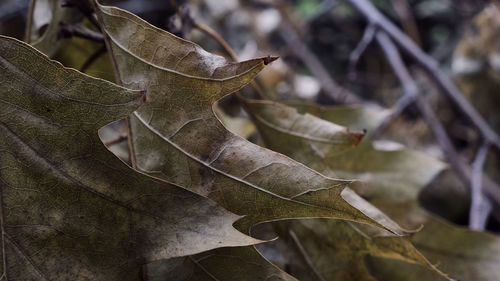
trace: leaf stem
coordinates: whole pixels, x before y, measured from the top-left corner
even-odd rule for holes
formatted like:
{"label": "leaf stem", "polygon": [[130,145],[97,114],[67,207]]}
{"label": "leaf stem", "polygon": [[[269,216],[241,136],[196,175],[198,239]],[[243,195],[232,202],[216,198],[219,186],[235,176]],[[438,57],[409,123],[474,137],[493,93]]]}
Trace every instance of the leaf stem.
{"label": "leaf stem", "polygon": [[211,37],[215,40],[222,46],[226,53],[230,56],[233,61],[238,61],[238,58],[234,51],[229,45],[215,30],[208,26],[204,24],[194,21],[193,22],[193,26]]}
{"label": "leaf stem", "polygon": [[[231,58],[234,62],[238,61],[238,57],[234,51],[229,45],[215,30],[208,26],[201,23],[199,23],[193,20],[193,26],[206,34],[211,37],[219,43],[225,51]],[[250,83],[251,85],[255,90],[258,95],[261,99],[267,99],[262,89],[258,84],[256,81],[252,80]],[[236,93],[237,95],[240,93]]]}
{"label": "leaf stem", "polygon": [[80,70],[81,72],[85,73],[85,72],[92,64],[94,62],[103,54],[107,51],[107,49],[105,45],[103,46],[102,46],[93,53],[84,63],[81,67]]}
{"label": "leaf stem", "polygon": [[312,271],[316,276],[318,280],[322,281],[326,281],[326,280],[316,268],[313,263],[311,259],[307,253],[304,247],[297,236],[294,231],[290,229],[288,232],[299,252],[307,264],[311,269]]}
{"label": "leaf stem", "polygon": [[29,6],[27,17],[27,20],[25,34],[25,39],[24,41],[29,44],[31,43],[31,37],[33,21],[34,12],[37,0],[31,0]]}
{"label": "leaf stem", "polygon": [[[104,28],[100,27],[104,40],[105,45],[112,63],[115,77],[115,82],[119,85],[123,86],[123,83],[120,78],[119,69],[114,54],[113,56],[113,51],[111,47],[110,39],[106,32],[105,32]],[[134,149],[132,143],[132,132],[130,122],[130,115],[125,118],[128,140],[129,164],[133,169],[137,169]],[[98,5],[97,1],[91,1],[93,6],[92,6],[94,10],[97,17],[96,24],[101,25],[103,21],[101,14],[98,11]]]}

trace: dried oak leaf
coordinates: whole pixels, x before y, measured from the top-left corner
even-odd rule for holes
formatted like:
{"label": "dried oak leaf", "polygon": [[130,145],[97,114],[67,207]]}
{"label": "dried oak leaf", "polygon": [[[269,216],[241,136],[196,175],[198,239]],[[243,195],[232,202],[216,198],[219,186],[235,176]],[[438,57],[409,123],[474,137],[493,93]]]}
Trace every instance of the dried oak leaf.
{"label": "dried oak leaf", "polygon": [[194,254],[218,247],[249,245],[258,241],[237,231],[231,226],[239,217],[225,210],[209,200],[175,185],[158,180],[133,170],[107,150],[98,137],[97,130],[106,124],[125,117],[138,108],[143,99],[143,92],[126,89],[106,81],[90,77],[50,60],[29,45],[8,37],[0,37],[0,174],[1,200],[0,211],[2,274],[0,278],[20,280],[139,280],[140,265],[156,260]]}
{"label": "dried oak leaf", "polygon": [[131,116],[132,141],[136,168],[149,174],[178,184],[213,200],[234,213],[246,216],[236,224],[240,230],[247,231],[253,225],[259,222],[302,217],[325,217],[346,219],[379,226],[399,235],[403,235],[407,232],[347,187],[351,181],[329,178],[283,155],[253,144],[229,132],[215,116],[212,106],[218,99],[241,88],[252,80],[273,58],[266,57],[231,64],[222,57],[207,52],[197,45],[153,26],[136,16],[118,8],[96,5],[99,18],[122,85],[134,89],[147,89],[148,101]]}

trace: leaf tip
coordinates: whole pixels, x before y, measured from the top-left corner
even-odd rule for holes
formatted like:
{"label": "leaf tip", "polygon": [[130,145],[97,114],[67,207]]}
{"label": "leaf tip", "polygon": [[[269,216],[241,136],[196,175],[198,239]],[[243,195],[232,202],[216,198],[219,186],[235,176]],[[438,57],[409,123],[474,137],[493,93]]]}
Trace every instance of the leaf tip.
{"label": "leaf tip", "polygon": [[420,226],[415,229],[412,229],[406,230],[407,234],[411,236],[412,235],[416,234],[416,233],[421,231],[424,227],[424,226],[422,223]]}
{"label": "leaf tip", "polygon": [[347,133],[350,135],[355,138],[355,145],[358,145],[361,141],[365,135],[366,133],[366,129],[362,129],[364,130],[361,132],[351,131],[348,129],[347,128]]}
{"label": "leaf tip", "polygon": [[278,59],[280,57],[278,56],[268,56],[264,58],[264,65],[267,65],[272,62]]}

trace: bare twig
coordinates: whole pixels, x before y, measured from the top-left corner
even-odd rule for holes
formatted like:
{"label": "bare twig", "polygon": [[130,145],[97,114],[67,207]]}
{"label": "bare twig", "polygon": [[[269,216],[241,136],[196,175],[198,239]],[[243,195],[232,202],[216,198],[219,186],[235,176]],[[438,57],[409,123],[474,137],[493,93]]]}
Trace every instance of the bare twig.
{"label": "bare twig", "polygon": [[[238,61],[238,57],[234,51],[226,41],[214,30],[208,26],[197,22],[194,20],[192,20],[193,27],[194,27],[205,33],[211,37],[218,42],[233,61]],[[254,79],[250,83],[253,88],[261,99],[267,99],[267,98],[262,89],[259,85]],[[238,95],[238,91],[236,94]],[[241,98],[241,96],[238,97]]]}
{"label": "bare twig", "polygon": [[223,37],[217,33],[214,29],[204,24],[200,23],[193,18],[190,13],[189,10],[185,9],[184,10],[178,5],[176,0],[170,0],[171,4],[176,7],[179,17],[181,17],[182,22],[188,22],[195,28],[196,28],[215,40],[220,45],[233,61],[238,61],[238,57],[234,51]]}
{"label": "bare twig", "polygon": [[[418,88],[399,55],[399,52],[390,39],[383,31],[376,33],[376,39],[381,48],[384,52],[395,74],[401,83],[404,94],[392,108],[392,112],[382,123],[373,135],[374,138],[378,137],[380,134],[390,122],[402,113],[405,108],[415,100],[418,94]],[[442,144],[450,147],[451,142],[448,144]]]}
{"label": "bare twig", "polygon": [[471,203],[469,217],[469,228],[479,230],[484,230],[487,222],[488,217],[492,207],[490,202],[484,195],[482,191],[482,181],[483,167],[486,160],[489,148],[489,144],[485,143],[480,147],[473,163],[472,164],[472,172],[470,185],[471,187]]}
{"label": "bare twig", "polygon": [[428,74],[448,97],[453,101],[479,131],[486,141],[492,144],[498,149],[500,149],[500,138],[496,132],[495,133],[487,123],[463,96],[460,91],[451,80],[439,67],[438,62],[424,52],[409,38],[373,6],[371,2],[367,0],[348,0],[359,12],[363,14],[369,23],[377,25],[381,30],[385,31],[400,48],[414,59],[416,63],[426,70]]}
{"label": "bare twig", "polygon": [[105,44],[98,49],[86,60],[82,66],[81,65],[80,71],[85,73],[88,68],[92,65],[92,63],[96,61],[102,54],[106,53],[107,50]]}
{"label": "bare twig", "polygon": [[327,281],[326,280],[316,268],[313,263],[311,259],[307,253],[304,247],[297,236],[293,230],[289,230],[288,232],[299,252],[307,264],[311,269],[312,271],[316,276],[317,280],[323,281]]}
{"label": "bare twig", "polygon": [[[430,126],[434,133],[438,142],[448,159],[452,164],[452,166],[458,167],[463,167],[463,165],[458,165],[459,157],[452,144],[444,128],[438,120],[429,104],[425,100],[423,97],[418,96],[418,88],[401,58],[399,51],[391,40],[384,31],[379,31],[376,36],[377,42],[380,46],[399,81],[400,81],[404,92],[404,95],[409,97],[409,100],[416,98],[418,106],[424,118]],[[459,175],[463,175],[461,168],[457,168],[460,172]],[[464,181],[468,181],[465,178]]]}
{"label": "bare twig", "polygon": [[97,17],[95,13],[93,13],[94,8],[92,3],[93,1],[70,0],[69,0],[65,0],[61,1],[61,6],[64,7],[73,7],[78,9],[82,14],[86,16],[89,21],[99,30],[101,30],[101,28],[98,22]]}
{"label": "bare twig", "polygon": [[[115,78],[115,82],[119,85],[123,85],[123,81],[122,83],[119,72],[119,68],[111,47],[111,40],[105,31],[102,28],[103,32],[104,42],[111,61],[113,67],[113,71]],[[136,164],[135,153],[132,141],[133,137],[131,127],[130,118],[129,116],[125,118],[127,133],[128,146],[129,158],[129,163],[131,167],[135,169],[137,168]],[[98,25],[104,21],[98,12],[97,13],[98,8],[98,4],[96,1],[92,1],[93,8],[97,17],[96,18]]]}
{"label": "bare twig", "polygon": [[32,27],[33,23],[33,19],[36,2],[35,0],[31,0],[29,6],[27,17],[26,27],[25,32],[24,41],[27,43],[31,43]]}
{"label": "bare twig", "polygon": [[338,103],[345,103],[349,104],[356,103],[360,103],[363,101],[358,97],[351,93],[346,89],[338,85],[330,76],[328,72],[317,57],[309,49],[302,41],[299,35],[290,25],[285,22],[283,22],[280,28],[282,37],[296,56],[299,57],[306,66],[319,81],[325,91],[331,99]]}
{"label": "bare twig", "polygon": [[322,0],[318,5],[313,15],[308,18],[307,21],[309,23],[323,15],[327,13],[340,3],[340,1],[334,0]]}
{"label": "bare twig", "polygon": [[368,46],[373,40],[377,28],[375,25],[369,24],[365,29],[362,38],[359,42],[355,49],[350,53],[349,60],[349,65],[348,69],[349,75],[349,80],[354,80],[356,76],[356,71],[355,69],[358,62],[361,56],[364,52]]}
{"label": "bare twig", "polygon": [[[284,39],[295,54],[301,59],[311,72],[318,79],[326,93],[335,101],[339,103],[345,103],[350,104],[363,102],[358,97],[336,83],[330,76],[327,70],[324,68],[319,60],[300,39],[300,37],[293,27],[284,22],[281,29],[284,34]],[[237,55],[235,53],[226,41],[213,29],[192,19],[193,26],[216,40],[223,48],[226,52],[234,61],[238,61]],[[251,84],[261,98],[266,98],[262,90],[258,84],[253,80]]]}
{"label": "bare twig", "polygon": [[66,38],[74,36],[83,38],[98,42],[104,42],[104,39],[102,34],[89,29],[79,24],[69,24],[61,23],[61,31],[60,35],[64,38]]}
{"label": "bare twig", "polygon": [[406,93],[404,93],[402,97],[400,97],[392,107],[391,112],[388,116],[384,118],[380,124],[375,130],[372,134],[371,137],[373,139],[378,139],[392,121],[399,117],[407,107],[415,101],[416,96]]}
{"label": "bare twig", "polygon": [[[376,36],[378,42],[394,72],[400,81],[405,93],[416,96],[416,104],[420,111],[424,119],[430,127],[434,134],[439,145],[445,154],[453,169],[464,184],[468,186],[471,181],[471,169],[458,153],[455,149],[447,134],[445,129],[435,114],[430,105],[423,97],[417,94],[418,89],[406,66],[404,65],[399,52],[392,40],[381,30]],[[485,175],[484,180],[485,191],[498,203],[500,202],[500,187]]]}
{"label": "bare twig", "polygon": [[236,54],[225,40],[214,30],[208,26],[203,24],[196,21],[194,21],[193,24],[194,27],[205,33],[217,41],[223,48],[226,53],[230,56],[233,61],[238,61],[238,58]]}
{"label": "bare twig", "polygon": [[407,0],[392,0],[392,5],[394,9],[400,20],[402,26],[404,30],[411,38],[411,39],[417,43],[417,45],[421,45],[421,41],[417,25],[408,2]]}

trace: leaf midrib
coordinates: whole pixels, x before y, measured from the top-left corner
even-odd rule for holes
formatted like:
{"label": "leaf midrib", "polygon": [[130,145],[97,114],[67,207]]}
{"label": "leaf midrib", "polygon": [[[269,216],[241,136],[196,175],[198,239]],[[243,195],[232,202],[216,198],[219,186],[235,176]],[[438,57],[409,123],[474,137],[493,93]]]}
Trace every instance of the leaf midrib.
{"label": "leaf midrib", "polygon": [[[347,145],[350,143],[346,141],[335,141],[332,139],[323,138],[308,136],[310,135],[301,134],[290,130],[295,124],[295,120],[294,122],[290,129],[286,129],[279,126],[271,123],[266,120],[258,114],[254,114],[255,118],[264,125],[271,129],[275,130],[281,133],[287,134],[295,137],[304,139],[308,141],[316,142],[334,145]],[[343,133],[342,131],[338,131],[338,133]],[[301,117],[299,116],[298,115],[297,119]]]}
{"label": "leaf midrib", "polygon": [[[296,203],[315,208],[331,211],[342,211],[334,208],[314,205],[300,201],[295,200],[272,192],[256,185],[222,171],[206,163],[190,153],[186,151],[178,145],[169,139],[165,137],[157,130],[146,122],[137,112],[133,113],[136,118],[147,128],[156,135],[162,139],[167,142],[179,151],[193,160],[204,166],[209,169],[214,171],[224,176],[232,179],[239,182],[275,197],[291,202]],[[292,196],[295,197],[301,194],[305,194],[309,191],[315,192],[315,189],[309,189]],[[340,183],[324,189],[327,190],[343,185]],[[319,177],[323,175],[318,174]],[[343,200],[341,196],[339,197]],[[352,206],[352,208],[356,208]]]}

